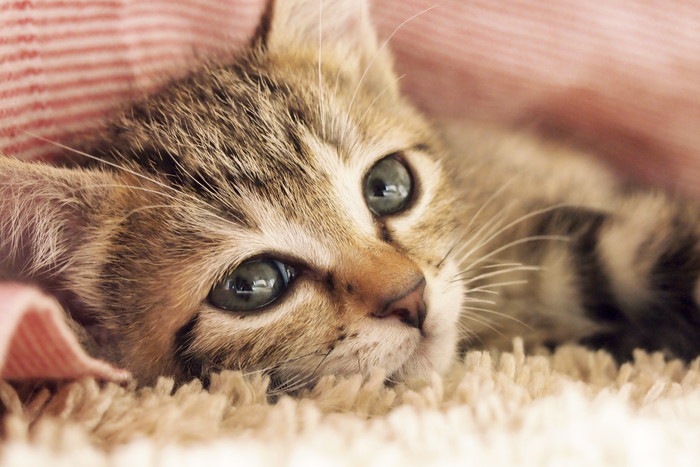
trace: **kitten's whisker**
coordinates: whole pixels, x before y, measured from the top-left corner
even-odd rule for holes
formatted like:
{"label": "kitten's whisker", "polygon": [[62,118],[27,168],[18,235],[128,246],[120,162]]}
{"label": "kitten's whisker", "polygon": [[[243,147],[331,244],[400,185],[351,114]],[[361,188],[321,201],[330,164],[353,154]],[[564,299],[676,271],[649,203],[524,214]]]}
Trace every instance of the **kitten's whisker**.
{"label": "kitten's whisker", "polygon": [[468,251],[462,259],[462,262],[473,254],[477,250],[490,242],[506,231],[519,224],[539,215],[547,213],[560,208],[568,206],[567,204],[558,204],[556,205],[530,212],[522,216],[507,224],[485,239],[477,246]]}
{"label": "kitten's whisker", "polygon": [[125,219],[135,214],[139,213],[143,211],[155,209],[188,209],[180,205],[168,204],[158,204],[156,205],[148,205],[133,209],[125,214],[124,217]]}
{"label": "kitten's whisker", "polygon": [[503,318],[521,325],[529,330],[533,331],[534,329],[533,327],[521,320],[517,318],[504,313],[489,309],[476,307],[461,307],[465,310],[472,310],[486,313]]}
{"label": "kitten's whisker", "polygon": [[[171,159],[179,170],[186,175],[193,181],[203,190],[214,199],[218,200],[224,205],[230,204],[230,200],[227,200],[221,193],[217,193],[208,186],[202,183],[198,178],[193,176],[180,162],[177,157],[171,157]],[[197,198],[203,206],[208,206],[208,204]],[[234,215],[234,219],[240,222],[241,220]],[[201,150],[206,152],[206,149],[202,148]],[[235,211],[236,206],[233,206],[234,209],[231,211]],[[213,174],[214,179],[217,174]],[[216,134],[213,132],[212,136]]]}
{"label": "kitten's whisker", "polygon": [[398,77],[390,84],[386,86],[377,94],[364,111],[358,120],[360,122],[364,121],[365,117],[374,105],[393,85],[397,83],[407,75],[404,73]]}
{"label": "kitten's whisker", "polygon": [[537,235],[521,238],[510,242],[486,254],[469,265],[468,270],[488,259],[506,250],[522,244],[538,241],[559,241],[566,242],[570,240],[569,236],[553,235]]}
{"label": "kitten's whisker", "polygon": [[297,386],[301,384],[308,384],[310,381],[310,376],[307,374],[301,372],[297,372],[292,377],[279,382],[281,383],[276,388],[277,391],[282,392],[290,392],[292,387]]}
{"label": "kitten's whisker", "polygon": [[515,175],[503,184],[496,190],[484,201],[479,209],[472,215],[470,221],[464,229],[468,231],[471,226],[479,217],[482,213],[499,195],[503,194],[508,187],[517,179],[518,175]]}
{"label": "kitten's whisker", "polygon": [[323,29],[323,0],[319,0],[319,14],[318,37],[318,65],[318,77],[319,99],[319,117],[322,129],[322,135],[325,140],[326,134],[324,112],[324,94],[323,89],[322,66]]}
{"label": "kitten's whisker", "polygon": [[328,351],[323,357],[315,368],[311,374],[310,378],[314,378],[317,372],[321,367],[326,360],[329,355],[333,352],[334,348],[333,347],[328,350]]}
{"label": "kitten's whisker", "polygon": [[[543,267],[525,265],[521,263],[504,263],[500,264],[496,264],[487,266],[482,266],[477,269],[489,269],[489,272],[485,272],[477,276],[471,277],[465,282],[465,275],[466,275],[474,269],[469,267],[456,273],[450,281],[450,283],[458,281],[466,285],[467,284],[480,279],[496,275],[519,271],[541,271]],[[496,268],[502,268],[495,271],[490,271]]]}
{"label": "kitten's whisker", "polygon": [[357,95],[367,75],[381,53],[388,45],[391,40],[406,24],[428,12],[442,5],[443,2],[435,4],[413,15],[399,24],[377,49],[369,63],[366,66],[356,86],[351,98],[347,111],[346,111],[348,126],[351,113]]}
{"label": "kitten's whisker", "polygon": [[476,314],[463,313],[462,318],[473,322],[481,325],[492,331],[505,339],[505,335],[501,331],[497,329],[495,323],[494,323],[486,318],[475,315]]}
{"label": "kitten's whisker", "polygon": [[143,174],[130,169],[127,167],[90,154],[76,149],[56,141],[54,141],[31,132],[25,131],[25,133],[39,140],[68,151],[74,154],[79,155],[104,164],[120,170],[152,183],[168,190],[174,191],[174,189],[154,178],[149,177]]}
{"label": "kitten's whisker", "polygon": [[[522,263],[513,263],[515,262],[508,263],[500,262],[496,260],[492,262],[495,264],[486,265],[480,267],[483,269],[488,269],[500,267],[523,266],[527,266]],[[540,267],[533,266],[529,266],[527,267],[532,267],[536,268],[541,269]]]}
{"label": "kitten's whisker", "polygon": [[480,311],[484,312],[488,312],[493,311],[486,308],[470,306],[462,306],[462,310]]}
{"label": "kitten's whisker", "polygon": [[466,302],[473,303],[483,303],[495,306],[497,305],[497,302],[490,300],[476,298],[468,296],[470,291],[466,290],[464,294],[463,300],[466,304]]}
{"label": "kitten's whisker", "polygon": [[524,280],[518,280],[498,282],[487,284],[467,290],[467,292],[488,292],[492,289],[496,287],[503,287],[511,285],[521,285],[526,284],[530,281]]}
{"label": "kitten's whisker", "polygon": [[[462,263],[474,252],[486,244],[488,240],[482,240],[485,238],[491,238],[494,232],[499,229],[507,218],[508,210],[510,206],[508,206],[500,211],[480,226],[474,231],[469,231],[465,233],[460,241],[470,235],[471,236],[468,240],[461,244],[455,253],[456,257],[460,258],[459,262]],[[465,254],[465,252],[468,248],[472,249]]]}
{"label": "kitten's whisker", "polygon": [[[208,205],[198,198],[187,193],[177,190],[170,186],[155,179],[121,165],[76,149],[70,147],[61,143],[51,140],[30,132],[25,131],[25,133],[41,141],[43,141],[70,152],[96,161],[125,172],[166,189],[182,195],[194,201],[199,204],[203,204],[205,207],[209,207]],[[210,211],[210,215],[222,221],[227,224],[232,224],[231,221],[221,217]]]}
{"label": "kitten's whisker", "polygon": [[[181,200],[176,197],[160,191],[138,186],[122,184],[89,184],[71,189],[71,193],[88,189],[101,188],[121,188],[129,190],[133,190],[150,193],[170,199],[176,202],[181,202]],[[170,205],[153,205],[145,208],[147,210],[156,206],[161,207],[170,207],[174,209],[187,210],[193,210],[205,216],[213,216],[214,218],[221,219],[221,218],[208,210],[196,205],[191,205],[174,204]],[[143,210],[142,208],[138,208],[131,211],[125,215],[125,218],[136,212]],[[231,221],[225,221],[230,225]]]}
{"label": "kitten's whisker", "polygon": [[[471,217],[467,225],[463,228],[464,232],[455,242],[445,255],[442,260],[438,263],[438,267],[448,258],[458,244],[464,240],[467,236],[472,234],[471,228],[474,223],[488,206],[495,199],[500,195],[505,192],[506,188],[512,184],[517,179],[517,174],[503,184],[488,197]],[[474,233],[472,238],[478,237],[480,231],[496,217],[494,217]],[[470,244],[471,240],[461,246],[455,253],[458,257],[466,246]],[[504,211],[500,211],[499,214],[503,212]]]}
{"label": "kitten's whisker", "polygon": [[467,290],[468,293],[482,293],[494,295],[500,295],[500,292],[492,290],[486,290],[474,288],[472,289]]}
{"label": "kitten's whisker", "polygon": [[[473,277],[471,277],[467,280],[463,282],[465,285],[479,280],[504,274],[520,271],[538,271],[542,269],[540,267],[532,266],[523,266],[521,265],[507,268],[500,270],[483,273]],[[467,269],[462,271],[455,276],[457,278],[462,277],[467,273],[471,272],[471,269]]]}
{"label": "kitten's whisker", "polygon": [[[316,347],[320,347],[320,349],[283,360],[265,368],[243,372],[244,376],[261,373],[265,373],[269,375],[278,382],[274,390],[269,392],[270,395],[279,395],[285,393],[292,392],[307,386],[315,380],[317,372],[334,349],[334,347],[324,351],[322,348],[337,341],[336,338],[331,340],[322,342],[315,345]],[[291,378],[280,379],[280,370],[286,365],[302,360],[322,356],[320,361],[311,373],[307,372],[297,371]]]}

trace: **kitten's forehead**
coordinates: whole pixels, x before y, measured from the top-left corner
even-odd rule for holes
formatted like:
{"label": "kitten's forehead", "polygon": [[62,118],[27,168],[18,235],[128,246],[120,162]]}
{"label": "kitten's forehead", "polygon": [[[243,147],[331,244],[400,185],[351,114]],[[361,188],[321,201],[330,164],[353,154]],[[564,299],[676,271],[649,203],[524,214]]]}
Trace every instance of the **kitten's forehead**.
{"label": "kitten's forehead", "polygon": [[[145,168],[164,174],[171,183],[202,199],[220,212],[231,212],[236,221],[265,230],[271,219],[293,221],[326,236],[351,226],[370,236],[375,226],[361,196],[362,178],[379,157],[423,141],[425,131],[420,120],[414,121],[408,107],[379,90],[368,91],[337,70],[319,76],[318,68],[306,61],[288,64],[270,63],[266,56],[253,53],[231,65],[210,69],[194,75],[141,105],[123,122],[134,159]],[[397,116],[403,106],[407,113]],[[337,225],[330,229],[330,219]]]}

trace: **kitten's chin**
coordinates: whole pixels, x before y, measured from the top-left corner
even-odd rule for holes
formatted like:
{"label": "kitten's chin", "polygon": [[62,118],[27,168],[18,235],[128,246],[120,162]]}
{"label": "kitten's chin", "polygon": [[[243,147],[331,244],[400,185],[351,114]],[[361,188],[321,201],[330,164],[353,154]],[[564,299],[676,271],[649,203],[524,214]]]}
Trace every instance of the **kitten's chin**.
{"label": "kitten's chin", "polygon": [[457,337],[455,332],[452,332],[439,335],[433,335],[424,338],[416,349],[413,355],[406,361],[402,367],[388,378],[389,380],[403,382],[419,380],[429,380],[435,372],[440,375],[444,375],[454,361],[456,354],[456,347]]}

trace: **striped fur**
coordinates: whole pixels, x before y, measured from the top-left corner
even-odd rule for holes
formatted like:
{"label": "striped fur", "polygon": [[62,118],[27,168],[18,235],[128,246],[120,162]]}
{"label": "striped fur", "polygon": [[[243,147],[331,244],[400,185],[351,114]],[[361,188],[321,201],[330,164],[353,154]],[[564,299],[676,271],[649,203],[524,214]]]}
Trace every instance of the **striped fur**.
{"label": "striped fur", "polygon": [[[467,291],[463,324],[473,336],[466,344],[508,346],[513,335],[522,335],[531,346],[576,341],[607,349],[621,360],[630,358],[635,347],[664,351],[670,356],[691,359],[700,353],[700,310],[697,292],[700,274],[700,207],[695,203],[623,185],[610,178],[609,174],[580,152],[559,144],[544,141],[529,133],[451,124],[446,131],[456,157],[450,159],[451,171],[457,174],[458,186],[470,188],[458,191],[472,226],[465,239],[460,260],[467,272],[463,274]],[[470,304],[486,310],[469,311]]]}
{"label": "striped fur", "polygon": [[[376,43],[363,2],[327,1],[320,13],[316,2],[279,1],[252,46],[233,62],[207,66],[131,107],[105,131],[83,142],[65,169],[0,159],[0,277],[38,282],[59,298],[85,332],[84,343],[91,353],[131,370],[143,384],[165,373],[182,380],[229,368],[269,373],[279,390],[294,390],[325,374],[365,373],[382,366],[391,380],[424,377],[447,368],[458,346],[501,345],[522,334],[530,345],[580,341],[608,348],[624,359],[638,344],[689,359],[698,352],[699,209],[695,205],[621,187],[602,169],[573,150],[520,133],[480,128],[473,125],[444,126],[449,152],[426,121],[401,96],[387,51]],[[213,284],[243,261],[263,257],[285,260],[301,272],[280,301],[257,313],[224,312],[205,300]],[[363,199],[362,183],[371,166],[389,154],[407,164],[418,188],[406,211],[375,219]],[[415,287],[417,276],[425,279],[426,318],[419,330],[394,316],[379,318],[381,305]]]}

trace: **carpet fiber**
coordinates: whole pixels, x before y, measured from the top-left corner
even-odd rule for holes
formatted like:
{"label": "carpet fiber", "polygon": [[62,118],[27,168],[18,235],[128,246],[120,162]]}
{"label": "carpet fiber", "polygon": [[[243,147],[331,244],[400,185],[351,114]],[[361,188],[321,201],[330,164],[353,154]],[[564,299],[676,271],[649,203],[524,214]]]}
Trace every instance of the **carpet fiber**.
{"label": "carpet fiber", "polygon": [[636,353],[634,362],[617,367],[608,354],[563,346],[551,355],[524,355],[520,341],[515,341],[512,353],[471,352],[445,377],[427,382],[385,387],[381,373],[364,382],[357,378],[321,381],[314,389],[294,397],[283,396],[271,404],[266,397],[266,379],[229,372],[214,377],[208,391],[195,381],[175,390],[171,381],[163,379],[153,388],[136,389],[87,379],[54,388],[37,390],[20,397],[12,386],[0,382],[0,398],[4,411],[0,465],[72,466],[221,465],[402,465],[450,464],[591,465],[698,465],[700,458],[700,360],[687,365],[676,361],[666,362],[660,354]]}

